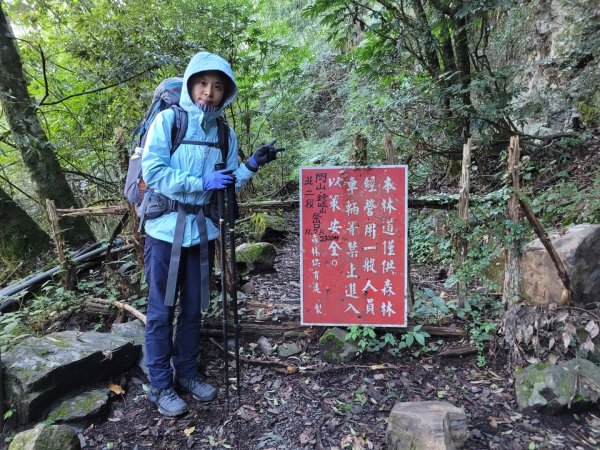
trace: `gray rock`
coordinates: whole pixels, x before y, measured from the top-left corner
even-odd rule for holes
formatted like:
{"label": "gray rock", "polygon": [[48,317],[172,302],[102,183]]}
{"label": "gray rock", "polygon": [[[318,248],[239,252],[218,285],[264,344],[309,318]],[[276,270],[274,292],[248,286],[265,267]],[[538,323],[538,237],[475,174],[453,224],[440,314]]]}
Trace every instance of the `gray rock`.
{"label": "gray rock", "polygon": [[16,435],[8,448],[10,450],[80,450],[81,446],[80,441],[75,430],[69,426],[65,425],[47,425],[42,423],[32,429],[21,432]]}
{"label": "gray rock", "polygon": [[273,269],[277,251],[273,244],[262,242],[256,243],[246,243],[242,244],[236,248],[236,263],[239,276],[244,276],[250,274],[255,274],[268,271]]}
{"label": "gray rock", "polygon": [[141,346],[141,356],[138,361],[138,366],[147,377],[149,377],[149,373],[145,363],[146,357],[145,332],[145,327],[143,323],[137,320],[127,322],[118,324],[113,324],[111,328],[111,334],[125,338],[129,340],[135,345]]}
{"label": "gray rock", "polygon": [[264,355],[269,356],[273,354],[274,350],[274,349],[267,337],[262,336],[258,339],[257,343],[261,351]]}
{"label": "gray rock", "polygon": [[335,328],[331,328],[326,330],[319,340],[319,344],[321,351],[321,356],[325,361],[336,364],[346,363],[355,359],[359,351],[359,347],[353,342],[345,339],[347,332],[337,327]]}
{"label": "gray rock", "polygon": [[275,243],[280,241],[286,237],[288,233],[288,225],[285,217],[276,214],[256,213],[251,217],[252,229],[252,233],[256,241],[261,242],[266,242]]}
{"label": "gray rock", "polygon": [[255,284],[251,281],[241,286],[240,290],[244,293],[250,295],[254,294],[256,292],[256,288]]}
{"label": "gray rock", "polygon": [[59,406],[51,411],[47,418],[57,423],[77,421],[102,415],[106,413],[109,396],[109,389],[96,389],[71,398],[62,402]]}
{"label": "gray rock", "polygon": [[583,407],[598,403],[600,396],[600,367],[585,359],[577,358],[554,365],[539,363],[517,371],[515,378],[516,401],[521,410],[533,409],[541,412],[556,413],[571,407]]}
{"label": "gray rock", "polygon": [[[563,260],[573,288],[581,303],[585,304],[598,301],[597,295],[600,290],[600,225],[580,224],[571,227],[564,232],[550,236],[551,241],[557,252]],[[538,238],[526,246],[523,257],[522,274],[522,292],[525,299],[534,305],[546,305],[550,303],[565,304],[567,297],[563,293],[564,288],[548,252]]]}
{"label": "gray rock", "polygon": [[30,337],[10,349],[3,355],[2,362],[6,376],[6,395],[8,402],[14,404],[17,420],[21,423],[26,423],[37,419],[42,416],[52,403],[69,394],[95,382],[123,373],[139,361],[141,346],[132,344],[130,340],[118,336],[94,332],[64,331],[47,335],[43,337]]}
{"label": "gray rock", "polygon": [[421,402],[405,402],[396,404],[389,416],[386,434],[387,450],[450,450],[462,448],[468,436],[467,422],[466,415],[463,409],[454,406],[446,402],[432,401],[425,401]]}
{"label": "gray rock", "polygon": [[284,344],[280,344],[277,348],[278,355],[282,358],[286,358],[293,355],[301,353],[302,350],[298,344],[294,343],[282,343]]}

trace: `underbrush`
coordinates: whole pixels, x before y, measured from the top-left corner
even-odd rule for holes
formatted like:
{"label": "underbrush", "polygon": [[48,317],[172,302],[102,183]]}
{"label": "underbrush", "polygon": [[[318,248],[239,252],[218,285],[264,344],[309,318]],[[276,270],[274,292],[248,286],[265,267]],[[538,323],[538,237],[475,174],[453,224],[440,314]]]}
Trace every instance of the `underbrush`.
{"label": "underbrush", "polygon": [[[32,336],[41,336],[48,333],[70,329],[76,329],[82,331],[105,331],[115,319],[117,313],[107,308],[99,309],[90,309],[90,304],[95,299],[101,299],[113,301],[122,299],[117,281],[105,281],[105,276],[99,271],[90,272],[88,277],[78,283],[77,288],[71,291],[51,282],[42,287],[39,292],[29,298],[22,299],[19,308],[0,315],[0,351],[4,352],[26,338]],[[134,306],[142,307],[142,302],[133,297],[129,300]]]}

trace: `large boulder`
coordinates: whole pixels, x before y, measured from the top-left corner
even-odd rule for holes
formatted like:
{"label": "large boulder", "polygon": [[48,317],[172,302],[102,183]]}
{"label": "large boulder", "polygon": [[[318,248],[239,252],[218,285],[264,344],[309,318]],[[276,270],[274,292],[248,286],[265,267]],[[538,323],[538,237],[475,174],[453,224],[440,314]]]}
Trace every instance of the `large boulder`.
{"label": "large boulder", "polygon": [[42,423],[32,429],[21,432],[16,435],[7,450],[80,450],[81,446],[80,441],[75,430],[69,426],[65,425],[47,425]]}
{"label": "large boulder", "polygon": [[138,362],[138,366],[147,377],[149,377],[148,369],[145,362],[146,360],[145,327],[143,323],[138,320],[134,320],[123,323],[113,324],[110,333],[127,339],[135,345],[141,346],[141,356]]}
{"label": "large boulder", "polygon": [[386,434],[386,450],[452,450],[461,448],[468,437],[467,420],[464,410],[446,402],[434,401],[425,401],[421,402],[405,402],[396,404],[389,416]]}
{"label": "large boulder", "polygon": [[236,248],[236,265],[238,273],[241,276],[269,271],[273,269],[277,251],[273,244],[262,242],[256,243],[246,243],[242,244]]}
{"label": "large boulder", "polygon": [[64,331],[47,335],[43,337],[30,337],[10,349],[2,355],[2,364],[5,369],[5,383],[7,401],[13,405],[19,422],[25,423],[38,419],[58,400],[68,394],[74,394],[95,383],[123,373],[137,363],[141,353],[139,345],[135,345],[128,339],[112,335],[95,332]]}
{"label": "large boulder", "polygon": [[[582,304],[594,303],[600,300],[600,225],[582,224],[573,226],[562,233],[556,233],[549,237],[553,245],[563,261],[575,293]],[[527,301],[535,305],[547,305],[551,303],[564,304],[567,298],[563,293],[564,287],[552,260],[540,240],[536,240],[526,246],[523,257],[522,270],[522,294]]]}
{"label": "large boulder", "polygon": [[288,225],[287,220],[283,216],[275,214],[260,213],[256,213],[251,216],[252,229],[252,233],[255,240],[261,242],[266,242],[275,243],[280,241],[286,237],[288,233]]}
{"label": "large boulder", "polygon": [[600,367],[585,359],[578,358],[552,365],[539,363],[517,371],[515,378],[516,401],[521,410],[531,409],[542,412],[548,412],[552,414],[558,413],[568,408],[579,408],[597,404],[600,397]]}

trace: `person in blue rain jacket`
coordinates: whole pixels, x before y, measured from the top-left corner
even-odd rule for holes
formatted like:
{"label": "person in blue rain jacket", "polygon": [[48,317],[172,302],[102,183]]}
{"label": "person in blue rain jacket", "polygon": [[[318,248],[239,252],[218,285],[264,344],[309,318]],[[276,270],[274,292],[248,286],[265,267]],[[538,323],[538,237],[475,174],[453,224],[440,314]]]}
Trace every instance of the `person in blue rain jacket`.
{"label": "person in blue rain jacket", "polygon": [[[146,361],[151,385],[147,396],[164,416],[177,416],[186,412],[189,408],[174,388],[189,392],[199,401],[212,401],[216,395],[216,389],[201,378],[198,372],[199,341],[202,295],[199,280],[203,246],[214,246],[214,239],[218,237],[220,231],[207,216],[204,220],[206,242],[202,242],[197,212],[208,203],[215,190],[224,189],[234,182],[237,191],[247,182],[261,166],[275,159],[278,151],[273,145],[264,145],[258,148],[244,164],[238,165],[237,139],[233,130],[229,130],[229,148],[225,170],[215,170],[215,165],[222,160],[221,150],[216,146],[188,144],[182,143],[171,156],[171,134],[174,118],[173,110],[167,109],[157,115],[150,127],[142,156],[143,179],[150,188],[187,207],[177,279],[180,312],[178,316],[175,337],[173,341],[173,324],[174,306],[165,306],[165,293],[178,215],[178,211],[171,211],[145,222],[146,237],[144,254],[146,279],[149,287],[146,332]],[[233,100],[238,91],[232,69],[226,60],[212,53],[201,52],[193,56],[184,74],[180,105],[188,114],[188,126],[184,141],[218,142],[218,128],[216,119]]]}

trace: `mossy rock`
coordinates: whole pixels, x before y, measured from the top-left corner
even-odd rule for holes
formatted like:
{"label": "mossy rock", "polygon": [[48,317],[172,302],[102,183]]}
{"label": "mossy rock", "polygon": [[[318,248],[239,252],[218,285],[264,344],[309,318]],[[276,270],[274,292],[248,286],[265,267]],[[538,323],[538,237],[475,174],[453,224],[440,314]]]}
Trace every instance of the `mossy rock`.
{"label": "mossy rock", "polygon": [[68,399],[63,402],[49,414],[48,418],[55,422],[66,422],[77,421],[105,414],[107,411],[109,390],[104,388],[86,392],[78,396]]}
{"label": "mossy rock", "polygon": [[280,241],[286,237],[288,233],[288,224],[286,218],[278,214],[256,213],[251,216],[251,233],[253,238],[258,242],[266,242],[275,243]]}
{"label": "mossy rock", "polygon": [[277,251],[273,244],[264,242],[260,242],[256,243],[248,243],[242,244],[236,248],[236,261],[237,271],[240,276],[265,272],[273,270]]}
{"label": "mossy rock", "polygon": [[600,397],[600,367],[585,359],[578,358],[554,365],[539,363],[517,371],[515,375],[515,387],[517,403],[521,410],[531,409],[542,412],[548,412],[552,414],[558,413],[567,408],[575,408],[580,409],[593,404],[597,404]]}
{"label": "mossy rock", "polygon": [[319,340],[319,344],[322,358],[326,361],[335,364],[341,364],[349,362],[356,358],[359,351],[358,346],[353,342],[345,339],[347,333],[343,330],[339,328],[331,328],[326,330]]}
{"label": "mossy rock", "polygon": [[65,425],[47,425],[42,423],[32,429],[24,431],[16,435],[7,450],[78,450],[82,448],[76,432],[72,427]]}

